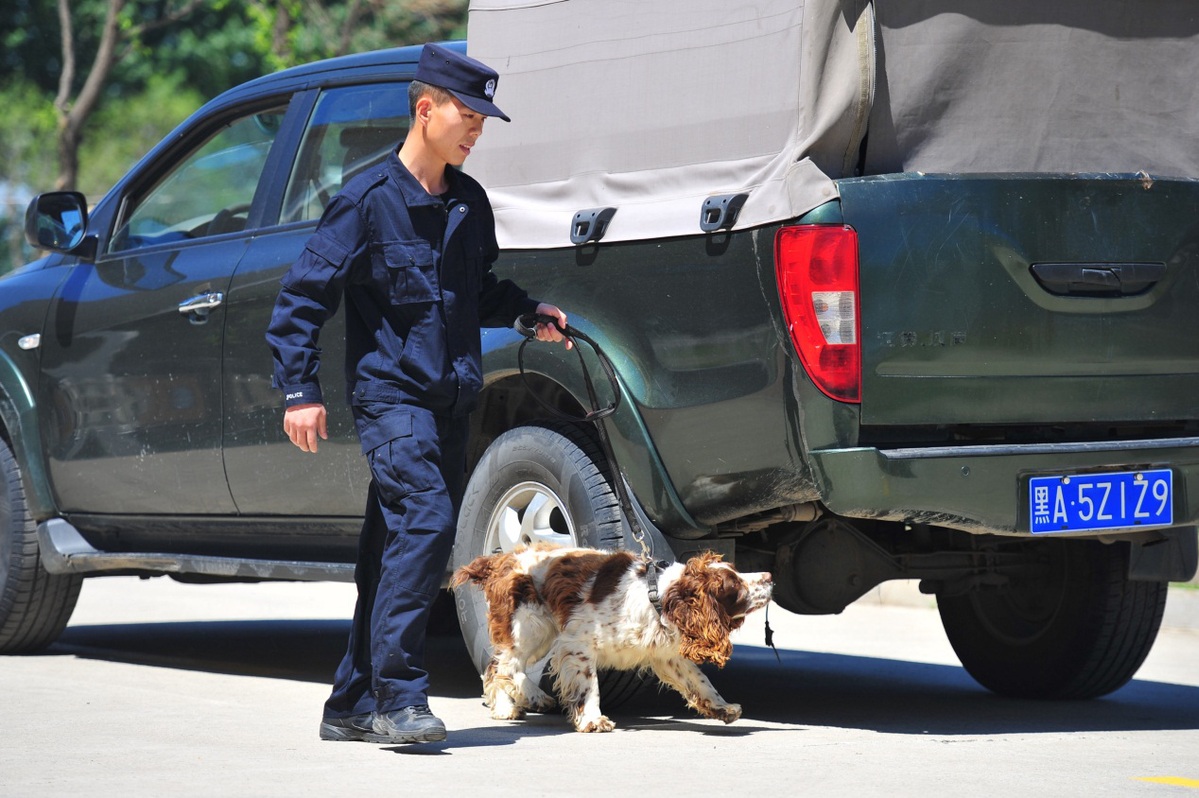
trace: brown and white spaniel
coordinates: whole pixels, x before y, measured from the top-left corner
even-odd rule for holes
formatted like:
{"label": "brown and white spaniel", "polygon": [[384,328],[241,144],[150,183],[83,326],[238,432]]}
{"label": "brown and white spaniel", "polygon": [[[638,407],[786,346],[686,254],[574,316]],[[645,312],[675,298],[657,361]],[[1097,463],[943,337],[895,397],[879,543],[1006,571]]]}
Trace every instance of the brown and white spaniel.
{"label": "brown and white spaniel", "polygon": [[[701,715],[731,723],[741,716],[741,706],[724,701],[697,664],[709,661],[722,667],[732,653],[731,632],[741,626],[747,614],[766,605],[771,595],[770,573],[742,574],[710,552],[660,569],[626,551],[541,546],[479,557],[456,571],[451,584],[456,587],[471,581],[481,587],[488,604],[489,634],[494,654],[483,677],[485,699],[494,719],[521,719],[527,711],[550,711],[555,702],[526,674],[526,669],[548,655],[559,699],[579,732],[608,732],[615,724],[601,712],[597,673],[600,668],[649,671],[680,694]],[[654,567],[660,602],[651,601],[653,580],[646,575]]]}

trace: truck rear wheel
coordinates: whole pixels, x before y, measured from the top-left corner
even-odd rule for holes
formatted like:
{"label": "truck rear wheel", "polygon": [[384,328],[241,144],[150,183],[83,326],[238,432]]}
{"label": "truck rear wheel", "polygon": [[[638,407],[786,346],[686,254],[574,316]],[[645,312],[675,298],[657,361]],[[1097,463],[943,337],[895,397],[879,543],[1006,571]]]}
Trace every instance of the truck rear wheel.
{"label": "truck rear wheel", "polygon": [[1161,623],[1168,587],[1166,582],[1140,582],[1127,580],[1127,545],[1084,541],[1036,541],[1037,553],[1047,566],[1044,578],[1016,583],[1000,589],[981,589],[954,596],[938,596],[938,606],[946,635],[966,670],[983,686],[999,694],[1017,698],[1084,699],[1105,695],[1125,685],[1140,667],[1151,648]]}
{"label": "truck rear wheel", "polygon": [[[536,426],[520,426],[499,436],[487,449],[469,480],[460,514],[452,562],[455,569],[483,554],[512,550],[518,546],[539,542],[557,545],[615,549],[624,547],[624,534],[619,502],[602,465],[603,458],[595,441],[581,429],[565,422],[548,421]],[[484,596],[471,584],[456,587],[455,597],[461,629],[470,657],[481,675],[491,658]],[[605,706],[611,708],[633,696],[643,683],[639,673],[604,671],[600,675],[601,696]],[[542,687],[552,694],[549,676],[542,675]]]}
{"label": "truck rear wheel", "polygon": [[0,437],[0,654],[30,653],[45,648],[57,638],[65,627],[75,606],[83,578],[77,575],[50,575],[42,566],[34,521],[28,513],[20,468],[7,442]]}

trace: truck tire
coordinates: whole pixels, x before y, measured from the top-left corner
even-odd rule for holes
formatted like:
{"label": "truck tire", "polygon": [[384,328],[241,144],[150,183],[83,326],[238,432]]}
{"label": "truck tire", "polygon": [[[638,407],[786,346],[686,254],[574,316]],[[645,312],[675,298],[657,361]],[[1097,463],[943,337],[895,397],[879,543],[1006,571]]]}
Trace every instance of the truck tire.
{"label": "truck tire", "polygon": [[75,606],[83,578],[77,575],[50,575],[42,566],[34,521],[29,515],[19,466],[7,442],[0,437],[0,567],[0,654],[18,654],[35,652],[45,648],[57,638],[65,627]]}
{"label": "truck tire", "polygon": [[938,596],[938,607],[945,631],[963,666],[981,685],[998,694],[1010,697],[1048,699],[1086,699],[1105,695],[1125,685],[1138,670],[1153,645],[1162,620],[1168,583],[1127,580],[1127,545],[1105,545],[1098,542],[1053,540],[1036,542],[1049,567],[1047,578],[992,590],[975,590],[956,596]]}
{"label": "truck tire", "polygon": [[[566,422],[547,421],[506,431],[489,446],[475,468],[467,486],[460,515],[452,561],[454,570],[482,554],[513,550],[516,546],[535,542],[609,549],[626,547],[619,502],[606,473],[598,444],[583,430]],[[455,601],[464,641],[476,669],[482,675],[491,657],[484,596],[475,586],[468,584],[455,588]],[[630,699],[644,683],[640,674],[630,672],[602,671],[599,676],[603,705],[609,709]],[[542,688],[553,694],[550,675],[541,675]]]}

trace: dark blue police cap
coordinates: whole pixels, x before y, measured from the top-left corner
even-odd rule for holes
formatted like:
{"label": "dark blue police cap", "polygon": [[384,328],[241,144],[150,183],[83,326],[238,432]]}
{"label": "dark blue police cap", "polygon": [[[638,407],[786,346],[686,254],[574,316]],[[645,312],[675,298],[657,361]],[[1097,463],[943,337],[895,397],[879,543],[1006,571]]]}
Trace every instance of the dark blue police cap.
{"label": "dark blue police cap", "polygon": [[436,44],[430,43],[423,47],[415,76],[416,80],[448,91],[470,109],[484,115],[498,117],[506,121],[511,121],[492,101],[498,82],[498,73],[481,62]]}

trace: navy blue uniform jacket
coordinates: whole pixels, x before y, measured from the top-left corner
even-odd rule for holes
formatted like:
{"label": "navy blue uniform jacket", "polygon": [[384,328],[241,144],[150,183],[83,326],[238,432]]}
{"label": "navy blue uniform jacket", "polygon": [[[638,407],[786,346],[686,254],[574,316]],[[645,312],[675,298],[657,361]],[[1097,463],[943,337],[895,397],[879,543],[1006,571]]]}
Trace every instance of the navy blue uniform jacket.
{"label": "navy blue uniform jacket", "polygon": [[330,203],[304,251],[283,278],[267,336],[275,358],[274,383],[284,391],[286,406],[323,402],[319,381],[321,327],[346,297],[346,380],[364,453],[411,430],[395,428],[411,422],[410,414],[385,412],[386,406],[417,405],[441,415],[462,416],[475,407],[481,386],[481,326],[509,326],[521,314],[534,311],[538,303],[509,281],[499,281],[490,269],[498,254],[492,210],[483,188],[469,176],[447,167],[448,192],[443,199],[429,195],[394,154],[349,181]]}

